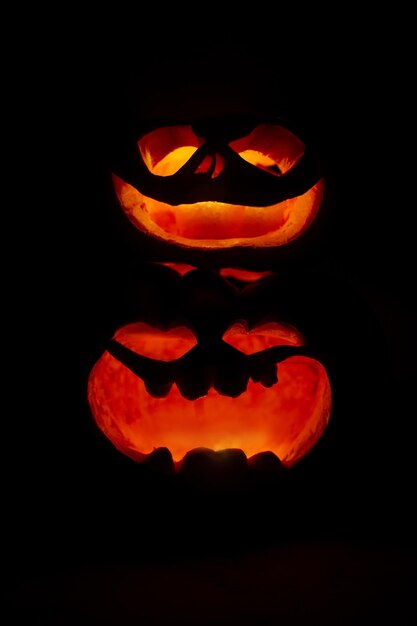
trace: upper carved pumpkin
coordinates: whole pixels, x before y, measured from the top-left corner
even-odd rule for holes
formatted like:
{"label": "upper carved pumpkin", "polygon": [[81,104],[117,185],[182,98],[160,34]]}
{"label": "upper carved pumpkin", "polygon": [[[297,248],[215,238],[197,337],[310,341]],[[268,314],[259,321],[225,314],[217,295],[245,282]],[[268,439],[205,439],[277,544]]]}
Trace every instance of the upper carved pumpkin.
{"label": "upper carved pumpkin", "polygon": [[124,152],[113,164],[113,181],[119,201],[131,222],[145,235],[183,248],[215,250],[248,247],[281,247],[299,238],[315,220],[323,200],[324,190],[324,179],[314,158],[302,140],[287,128],[270,122],[228,124],[210,121],[191,125],[177,125],[165,126],[148,132],[126,146]]}

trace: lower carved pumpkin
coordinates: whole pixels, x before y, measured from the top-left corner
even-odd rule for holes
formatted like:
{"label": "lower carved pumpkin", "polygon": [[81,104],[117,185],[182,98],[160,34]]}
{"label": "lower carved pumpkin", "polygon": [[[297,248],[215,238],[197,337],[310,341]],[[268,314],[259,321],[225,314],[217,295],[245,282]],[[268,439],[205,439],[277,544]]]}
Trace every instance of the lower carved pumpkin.
{"label": "lower carved pumpkin", "polygon": [[[184,327],[161,331],[142,323],[133,323],[119,329],[90,374],[88,389],[88,398],[93,415],[100,429],[120,451],[137,461],[142,461],[157,448],[166,447],[171,451],[174,460],[178,465],[189,450],[202,447],[217,450],[230,448],[241,449],[248,458],[262,452],[272,451],[288,469],[309,452],[321,437],[328,423],[331,409],[331,387],[325,368],[319,361],[302,353],[303,337],[294,328],[273,322],[250,330],[237,323],[222,336],[205,346],[198,343],[190,330]],[[228,377],[234,381],[227,386]]]}

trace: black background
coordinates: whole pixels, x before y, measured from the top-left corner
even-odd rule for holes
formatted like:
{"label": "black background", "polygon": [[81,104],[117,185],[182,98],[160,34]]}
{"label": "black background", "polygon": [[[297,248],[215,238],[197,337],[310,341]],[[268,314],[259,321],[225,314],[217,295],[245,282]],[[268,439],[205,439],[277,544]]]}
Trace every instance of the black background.
{"label": "black background", "polygon": [[[60,41],[59,33],[47,40],[35,62],[27,58],[24,107],[18,117],[22,138],[18,153],[15,245],[10,265],[24,267],[12,287],[12,302],[18,305],[11,321],[13,362],[8,413],[13,423],[13,437],[5,444],[10,505],[7,565],[13,573],[12,610],[44,624],[91,623],[134,623],[134,597],[144,604],[178,595],[170,620],[182,611],[184,623],[205,624],[204,607],[196,603],[187,614],[184,587],[225,616],[225,623],[235,623],[231,609],[240,590],[252,589],[250,608],[253,623],[271,623],[277,615],[291,623],[358,623],[358,615],[378,615],[400,608],[402,623],[412,623],[409,587],[415,560],[413,499],[414,479],[414,393],[415,375],[414,288],[415,238],[413,78],[404,20],[366,23],[358,17],[342,27],[343,16],[327,16],[328,27],[313,25],[297,31],[297,20],[272,22],[272,16],[247,16],[243,26],[196,19],[192,27],[176,24],[164,32],[156,19],[140,21],[120,39],[123,22],[119,15],[108,32],[89,26]],[[364,468],[367,490],[381,474],[373,497],[362,489],[356,502],[352,487],[346,504],[331,518],[329,503],[310,533],[303,523],[275,525],[283,516],[273,487],[250,499],[219,498],[212,494],[180,494],[163,481],[136,479],[136,470],[104,441],[90,421],[85,399],[86,379],[107,322],[95,319],[124,266],[126,251],[99,220],[115,207],[106,166],[107,137],[116,133],[123,110],[125,79],[134,69],[145,101],[157,102],[159,98],[189,107],[191,93],[200,103],[208,96],[221,105],[258,106],[268,100],[268,108],[288,100],[315,129],[330,173],[334,204],[331,239],[319,269],[358,293],[372,313],[385,343],[390,385],[382,384],[380,393],[386,400],[383,431],[370,443]],[[329,589],[315,606],[309,588],[318,570]],[[121,575],[131,585],[130,600],[111,590]],[[311,493],[300,513],[308,520],[317,513]],[[280,613],[273,603],[275,583],[285,587]],[[257,586],[259,569],[267,573],[266,588]],[[356,450],[352,450],[355,481],[360,474]],[[209,583],[200,572],[215,571]],[[146,594],[137,590],[150,578]],[[293,601],[301,608],[295,614],[289,609]],[[352,609],[342,612],[348,596]]]}

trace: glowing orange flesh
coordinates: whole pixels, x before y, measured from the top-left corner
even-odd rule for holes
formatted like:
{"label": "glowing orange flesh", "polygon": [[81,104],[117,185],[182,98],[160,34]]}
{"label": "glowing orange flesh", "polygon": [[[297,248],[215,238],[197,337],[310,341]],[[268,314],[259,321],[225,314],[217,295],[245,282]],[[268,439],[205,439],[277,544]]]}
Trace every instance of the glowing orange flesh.
{"label": "glowing orange flesh", "polygon": [[[331,389],[325,368],[316,360],[301,356],[290,357],[278,365],[279,382],[269,389],[250,381],[246,392],[235,398],[220,395],[212,388],[206,396],[193,401],[186,400],[174,385],[166,398],[155,398],[148,393],[142,381],[106,351],[93,368],[89,380],[88,397],[93,415],[99,427],[119,450],[138,461],[158,447],[169,447],[175,461],[180,461],[189,450],[198,447],[205,447],[217,450],[228,448],[241,448],[248,457],[263,451],[273,451],[288,468],[301,459],[316,443],[327,426],[331,407]],[[118,341],[140,354],[146,354],[165,361],[177,358],[186,345],[181,338],[168,340],[166,333],[153,330],[151,335],[145,325],[136,324],[120,329],[115,336]],[[261,331],[251,331],[249,339],[242,328],[236,328],[224,339],[232,344],[232,338],[249,352],[263,349],[271,345],[301,343],[295,330],[291,328],[286,338],[284,327],[280,327],[272,339],[266,327]],[[235,340],[240,331],[240,339]]]}
{"label": "glowing orange flesh", "polygon": [[265,277],[269,276],[273,274],[273,272],[269,271],[256,272],[237,268],[223,268],[218,272],[221,276],[234,278],[240,280],[244,282],[255,282]]}
{"label": "glowing orange flesh", "polygon": [[307,229],[316,215],[323,198],[324,185],[322,180],[300,197],[290,199],[269,207],[261,208],[227,204],[213,201],[179,205],[174,207],[159,201],[146,197],[133,187],[114,175],[113,180],[120,202],[130,220],[141,230],[162,239],[194,247],[217,248],[251,245],[278,246],[290,242]]}
{"label": "glowing orange flesh", "polygon": [[190,271],[196,268],[188,264],[183,263],[165,262],[160,264],[175,270],[179,275],[183,276],[189,272]]}
{"label": "glowing orange flesh", "polygon": [[[221,268],[218,274],[227,278],[233,278],[245,282],[255,282],[274,273],[270,271],[258,271],[245,270],[238,268]],[[165,262],[161,264],[174,270],[182,276],[183,276],[195,268],[190,265],[182,263]]]}
{"label": "glowing orange flesh", "polygon": [[[138,229],[155,237],[189,247],[220,248],[240,246],[280,246],[293,240],[308,228],[316,216],[323,198],[324,180],[320,180],[304,194],[267,207],[253,207],[210,201],[174,206],[149,198],[117,176],[113,175],[114,186],[120,202],[128,217]],[[256,128],[248,137],[233,142],[229,145],[246,161],[259,168],[270,172],[272,177],[278,171],[285,174],[301,158],[305,147],[302,141],[286,129],[276,125],[264,124]],[[148,168],[154,174],[163,177],[173,175],[186,163],[203,142],[193,134],[190,126],[162,128],[147,135],[138,142],[142,157]],[[221,173],[223,162],[221,155],[217,155],[213,177]],[[198,171],[207,171],[211,164],[211,157],[200,164]]]}

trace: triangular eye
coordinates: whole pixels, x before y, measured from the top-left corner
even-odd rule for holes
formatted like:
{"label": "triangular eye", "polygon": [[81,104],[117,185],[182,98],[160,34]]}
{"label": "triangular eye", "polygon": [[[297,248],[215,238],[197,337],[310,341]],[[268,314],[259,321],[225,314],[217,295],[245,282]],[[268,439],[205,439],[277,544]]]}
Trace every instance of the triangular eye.
{"label": "triangular eye", "polygon": [[204,141],[197,137],[189,125],[181,126],[169,126],[160,128],[145,135],[138,141],[138,146],[143,160],[149,171],[155,175],[164,176],[169,176],[174,174],[187,162],[197,149]]}
{"label": "triangular eye", "polygon": [[258,126],[247,136],[231,143],[230,147],[249,163],[274,175],[278,176],[287,172],[297,163],[304,153],[305,148],[305,144],[289,130],[278,125],[268,124],[263,124]]}
{"label": "triangular eye", "polygon": [[160,330],[141,322],[130,324],[122,328],[115,333],[114,338],[120,343],[138,354],[157,360],[169,362],[179,358],[185,354],[195,346],[197,342],[195,337],[191,331],[185,327],[179,327],[167,330]]}
{"label": "triangular eye", "polygon": [[249,330],[243,322],[235,324],[227,330],[223,337],[224,341],[235,348],[246,354],[251,354],[271,347],[287,345],[298,346],[304,345],[304,340],[302,334],[292,326],[276,322],[268,323]]}

